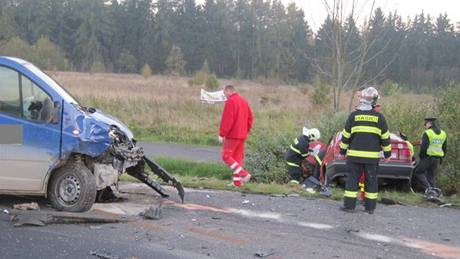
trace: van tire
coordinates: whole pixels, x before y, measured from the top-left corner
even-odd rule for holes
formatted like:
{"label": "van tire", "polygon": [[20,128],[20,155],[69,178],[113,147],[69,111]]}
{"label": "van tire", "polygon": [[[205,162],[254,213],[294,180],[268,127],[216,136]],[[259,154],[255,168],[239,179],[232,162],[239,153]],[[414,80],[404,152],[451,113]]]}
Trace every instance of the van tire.
{"label": "van tire", "polygon": [[60,168],[53,174],[48,187],[48,197],[51,203],[52,207],[59,211],[80,212],[88,211],[95,202],[97,190],[96,189],[96,180],[94,176],[84,164],[80,162],[73,163],[67,164]]}

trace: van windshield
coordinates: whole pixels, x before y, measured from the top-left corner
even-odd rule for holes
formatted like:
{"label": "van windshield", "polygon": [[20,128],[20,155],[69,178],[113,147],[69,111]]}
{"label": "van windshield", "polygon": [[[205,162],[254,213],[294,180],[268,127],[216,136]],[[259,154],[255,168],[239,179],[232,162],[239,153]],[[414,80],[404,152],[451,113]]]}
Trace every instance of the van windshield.
{"label": "van windshield", "polygon": [[31,63],[27,62],[24,66],[36,75],[55,90],[64,100],[66,102],[80,106],[80,105],[77,100],[60,85],[54,80],[49,76]]}

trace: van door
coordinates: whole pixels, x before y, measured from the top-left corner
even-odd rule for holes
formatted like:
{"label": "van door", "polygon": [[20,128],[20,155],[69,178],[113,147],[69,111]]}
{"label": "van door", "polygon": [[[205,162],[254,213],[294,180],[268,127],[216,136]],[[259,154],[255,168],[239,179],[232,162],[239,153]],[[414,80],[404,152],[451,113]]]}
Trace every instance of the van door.
{"label": "van door", "polygon": [[15,128],[17,138],[19,134],[23,138],[15,143],[0,143],[0,149],[3,150],[4,154],[0,161],[0,189],[28,193],[40,193],[44,191],[43,184],[44,179],[50,167],[59,158],[60,138],[60,123],[52,124],[50,116],[53,102],[49,94],[27,77],[9,68],[4,67],[0,67],[0,126]]}

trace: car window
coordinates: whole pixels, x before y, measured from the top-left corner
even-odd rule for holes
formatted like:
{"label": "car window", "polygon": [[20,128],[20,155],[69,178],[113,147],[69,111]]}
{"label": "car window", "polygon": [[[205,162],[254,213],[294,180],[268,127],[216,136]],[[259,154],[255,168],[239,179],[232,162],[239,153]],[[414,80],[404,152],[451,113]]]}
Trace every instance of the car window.
{"label": "car window", "polygon": [[50,116],[52,109],[52,103],[51,99],[48,94],[39,87],[25,76],[21,76],[22,87],[23,103],[23,112],[24,118],[30,120],[40,122],[49,122]]}
{"label": "car window", "polygon": [[2,112],[19,117],[21,116],[19,88],[19,77],[18,72],[5,67],[0,67],[0,112]]}

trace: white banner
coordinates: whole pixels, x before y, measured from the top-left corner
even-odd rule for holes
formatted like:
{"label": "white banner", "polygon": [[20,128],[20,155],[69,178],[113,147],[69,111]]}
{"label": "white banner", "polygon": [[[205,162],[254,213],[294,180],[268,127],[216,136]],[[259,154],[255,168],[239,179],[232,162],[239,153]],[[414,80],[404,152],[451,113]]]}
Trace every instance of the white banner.
{"label": "white banner", "polygon": [[214,92],[209,92],[203,89],[201,89],[201,95],[200,99],[202,103],[214,104],[221,103],[225,102],[227,99],[225,95],[224,94],[223,90]]}

